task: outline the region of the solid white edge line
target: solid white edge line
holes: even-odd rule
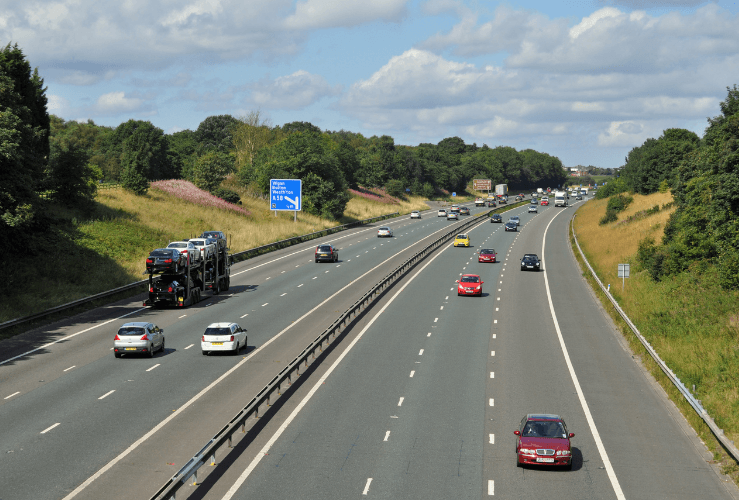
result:
[[[75,333],[49,343],[43,345],[37,348],[32,350],[0,362],[1,365],[48,347],[64,341],[105,325],[139,312],[148,308],[143,307],[126,314],[117,317]]]
[[[20,394],[20,391],[18,391],[5,397],[3,398],[6,400],[16,395]]]
[[[546,265],[544,265],[544,273],[545,285],[550,311],[560,345],[570,374],[583,410],[600,455],[617,498],[621,500],[625,500],[625,496],[623,492],[599,434],[573,366],[566,347],[553,305],[551,293],[548,278],[548,274]],[[545,248],[547,232],[552,222],[561,212],[559,212],[550,220],[544,232],[542,247],[542,262],[545,262]]]
[[[199,399],[206,393],[273,342],[314,312],[343,292],[355,283],[418,243],[432,236],[436,233],[447,229],[442,228],[408,246],[353,280],[292,323],[252,352],[233,367],[198,393],[145,434],[126,449],[91,476],[65,497],[61,500],[69,500],[73,498],[103,474],[128,455],[150,437]],[[128,314],[107,322],[113,321],[134,313]],[[147,308],[140,308],[137,312]],[[101,324],[89,329],[96,328]],[[55,343],[65,339],[61,339]]]
[[[274,444],[326,380],[375,322],[394,301],[415,279],[424,270],[450,246],[443,248],[414,274],[388,301],[373,317],[365,327],[358,334],[321,377],[297,406],[275,432],[240,476],[224,496],[222,500],[230,500]],[[401,406],[404,398],[402,396],[397,406]],[[366,488],[366,490],[369,486],[369,481]]]
[[[76,365],[74,365],[68,368],[63,370],[65,372],[70,370],[76,367]]]

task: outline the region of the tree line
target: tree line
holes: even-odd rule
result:
[[[311,123],[295,122],[273,127],[257,110],[239,118],[227,114],[207,117],[197,128],[168,134],[148,121],[130,120],[115,127],[71,121],[49,114],[43,81],[17,46],[8,44],[0,53],[0,212],[2,233],[39,228],[45,224],[43,214],[50,202],[79,208],[93,202],[99,182],[114,182],[137,194],[146,194],[151,181],[163,179],[184,178],[230,202],[239,202],[239,195],[222,187],[222,181],[229,175],[254,193],[267,194],[269,178],[302,178],[304,188],[304,211],[335,220],[342,216],[350,195],[347,189],[383,187],[393,196],[403,196],[408,192],[428,197],[466,189],[473,178],[491,179],[493,184],[505,183],[515,190],[563,184],[567,176],[559,159],[530,149],[519,151],[511,147],[467,144],[459,137],[446,138],[435,144],[425,143],[414,146],[399,145],[388,135],[367,137],[355,132],[322,130]]]
[[[727,88],[727,98],[720,103],[720,114],[708,118],[708,125],[702,138],[689,130],[673,128],[665,130],[658,139],[651,138],[629,152],[617,178],[598,191],[597,197],[605,197],[624,192],[645,194],[671,190],[676,208],[666,224],[662,241],[657,242],[649,237],[640,243],[638,261],[657,281],[693,268],[701,269],[708,265],[718,265],[720,285],[727,289],[739,289],[739,89],[736,84]]]

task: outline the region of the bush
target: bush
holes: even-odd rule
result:
[[[213,195],[223,200],[233,204],[237,204],[240,203],[240,198],[239,194],[231,190],[224,188],[219,187],[209,192]]]
[[[633,197],[626,195],[620,194],[616,195],[618,196],[614,196],[609,199],[607,207],[607,211],[612,210],[615,212],[619,212],[625,210],[629,204],[633,202]]]
[[[604,225],[611,222],[615,222],[618,218],[617,213],[615,210],[608,208],[606,211],[605,215],[600,219],[599,223],[600,225]]]
[[[671,187],[669,182],[665,178],[660,184],[658,189],[660,193],[665,193],[670,190]]]
[[[718,260],[719,276],[719,283],[722,288],[729,290],[734,290],[739,289],[739,252],[733,249],[731,249],[721,254]]]
[[[405,190],[403,186],[403,182],[400,180],[395,179],[388,181],[385,187],[387,193],[391,196],[398,198],[402,198],[405,194]]]

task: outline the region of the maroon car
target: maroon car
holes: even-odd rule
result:
[[[480,249],[478,257],[478,262],[490,262],[494,263],[497,262],[497,255],[494,249]]]
[[[574,437],[575,433],[568,433],[565,422],[560,416],[551,414],[528,414],[522,420],[518,430],[513,432],[517,437],[516,444],[517,466],[530,465],[561,466],[571,470],[572,466],[572,455],[570,438]]]

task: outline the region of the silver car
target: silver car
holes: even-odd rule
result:
[[[532,204],[532,205],[529,206],[528,211],[530,213],[538,213],[538,210],[537,205]]]
[[[517,226],[520,225],[520,220],[519,216],[513,216],[509,218],[509,221],[515,222]]]
[[[188,240],[195,246],[195,248],[199,250],[201,258],[208,260],[215,254],[216,250],[216,244],[217,240],[209,238],[196,238]]]
[[[145,322],[132,322],[122,325],[114,338],[114,344],[113,348],[115,357],[119,358],[124,354],[143,353],[153,358],[157,351],[165,352],[165,342],[164,331],[154,324]]]
[[[413,211],[410,213],[410,217],[411,219],[418,218],[416,219],[421,219],[421,215],[419,211]]]
[[[391,228],[387,227],[382,227],[378,229],[377,237],[393,237],[393,232]]]
[[[458,213],[456,212],[452,212],[450,211],[447,215],[447,220],[458,220],[459,218]]]
[[[201,339],[201,350],[203,355],[206,355],[213,351],[227,351],[234,355],[238,354],[239,350],[247,346],[247,330],[241,328],[237,323],[227,323],[212,323],[206,329]]]
[[[191,241],[179,241],[177,242],[172,242],[168,244],[167,248],[173,248],[177,249],[182,253],[189,253],[190,259],[190,264],[196,264],[200,259],[200,252]]]

